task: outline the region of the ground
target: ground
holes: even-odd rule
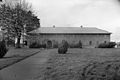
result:
[[[36,54],[42,50],[38,49],[33,49],[23,48],[21,49],[9,48],[9,50],[5,56],[3,57],[5,58],[1,58],[0,61],[0,70],[14,64],[20,61],[25,59],[26,58]]]
[[[99,49],[95,48],[97,49],[69,49],[67,54],[57,54],[57,50],[51,50],[50,54],[55,54],[50,56],[52,57],[48,60],[48,61],[46,65],[46,66],[42,72],[43,72],[44,77],[43,78],[39,77],[35,80],[97,80],[99,79],[94,79],[90,77],[87,76],[87,75],[92,72],[89,71],[93,71],[94,73],[92,76],[94,75],[94,76],[98,75],[96,76],[101,76],[102,71],[100,70],[104,70],[103,69],[110,65],[115,65],[119,67],[120,65],[120,49]],[[81,75],[84,70],[87,72],[85,73],[84,71],[84,73],[87,77],[83,79],[82,77],[81,79]],[[107,74],[111,73],[109,72],[105,74],[109,77],[111,77],[111,75],[108,76]],[[107,80],[106,78],[102,79],[102,78],[98,80],[105,80],[103,79]],[[112,69],[113,69],[114,66],[109,67]],[[87,65],[88,69],[85,70],[85,69]],[[94,65],[93,67],[91,64],[94,64]],[[120,78],[118,79],[114,79],[116,80],[119,80]],[[94,70],[94,72],[93,69],[91,68],[94,68]],[[101,64],[98,64],[99,62]],[[97,70],[95,70],[95,69],[99,69]],[[113,79],[111,79],[111,80],[115,80]],[[96,64],[93,63],[98,63]],[[113,73],[112,70],[111,72]],[[100,65],[100,69],[99,67]],[[107,63],[104,63],[105,62]],[[104,66],[101,66],[102,65]]]
[[[95,75],[97,75],[96,74],[101,76],[101,75],[99,72],[103,72],[101,71],[105,69],[109,69],[111,70],[116,66],[118,66],[114,68],[119,69],[120,63],[120,49],[115,48],[113,49],[100,49],[94,48],[96,49],[69,49],[67,53],[68,54],[58,54],[57,49],[47,49],[43,50],[40,52],[26,59],[21,61],[22,62],[17,63],[6,68],[1,70],[0,73],[0,80],[97,80],[97,79],[93,79],[93,77],[89,77]],[[118,79],[110,79],[113,80],[119,80],[120,78]],[[80,77],[82,76],[80,75],[84,76],[84,79]],[[108,80],[106,79],[98,79],[100,80]],[[37,49],[36,50],[33,49],[35,52]],[[112,74],[109,75],[112,76]],[[102,75],[102,76],[106,76],[104,75]],[[99,69],[98,71],[96,70]],[[94,71],[94,75],[93,73]],[[99,74],[97,74],[98,72]],[[6,76],[7,74],[7,78]],[[111,66],[112,65],[114,66]],[[102,66],[102,69],[101,68]],[[88,75],[89,74],[91,75]]]
[[[17,49],[10,51],[12,52],[16,52],[14,53],[10,53],[13,54],[17,53],[18,54],[14,57],[17,58],[15,59],[11,57],[11,59],[7,60],[7,59],[4,61],[2,61],[6,63],[3,65],[7,65],[5,64],[10,65],[4,68],[2,68],[2,70],[0,72],[0,80],[33,80],[37,77],[35,76],[38,76],[40,72],[42,72],[41,70],[45,67],[44,65],[47,61],[49,58],[48,59],[49,55],[49,50],[35,49],[22,49],[18,50],[20,49],[15,50]],[[24,61],[23,59],[19,59],[19,56],[23,58],[25,57]],[[26,56],[28,54],[31,56],[27,56],[27,59]],[[18,60],[19,60],[21,61],[18,62]],[[7,54],[9,54],[8,52]],[[32,57],[31,55],[32,53]],[[17,61],[15,60],[17,59]],[[2,65],[1,63],[0,65]]]

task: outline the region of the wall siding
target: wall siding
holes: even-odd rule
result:
[[[105,34],[92,34],[86,35],[88,34],[84,35],[86,34],[48,34],[50,35],[44,34],[40,35],[39,33],[39,35],[35,35],[31,36],[28,40],[29,43],[35,42],[35,41],[42,44],[43,41],[45,40],[58,41],[56,42],[61,43],[62,40],[66,40],[69,44],[75,43],[79,43],[77,42],[81,41],[83,45],[83,47],[96,47],[99,43],[103,43],[104,41],[109,42],[110,42],[110,35],[108,34],[109,35]],[[91,45],[90,43],[91,40]]]

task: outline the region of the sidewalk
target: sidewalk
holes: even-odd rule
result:
[[[1,70],[0,73],[0,80],[35,80],[35,78],[41,74],[41,70],[43,70],[45,64],[48,60],[51,54],[51,50],[43,50],[37,54],[26,59],[20,62],[10,66],[6,68]],[[44,76],[43,74],[42,76]]]
[[[38,49],[26,49],[28,48],[21,49],[17,49],[11,48],[13,49],[9,49],[9,50],[5,56],[5,57],[0,59],[0,70],[14,64],[20,61],[25,59],[26,58],[36,54],[42,50]]]

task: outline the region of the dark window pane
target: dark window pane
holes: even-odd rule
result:
[[[90,40],[89,45],[92,45],[92,41],[91,42]]]

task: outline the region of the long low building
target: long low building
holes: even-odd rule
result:
[[[50,47],[53,47],[55,43],[56,44],[62,43],[61,42],[62,40],[66,40],[69,44],[75,44],[79,42],[80,40],[81,42],[83,46],[83,47],[87,48],[90,47],[95,48],[93,47],[99,46],[97,45],[104,42],[107,43],[105,42],[110,42],[110,37],[111,33],[107,31],[92,27],[41,27],[41,28],[34,30],[30,32],[29,31],[30,38],[29,36],[28,43],[30,44],[34,42],[37,42],[41,44],[45,44]]]

